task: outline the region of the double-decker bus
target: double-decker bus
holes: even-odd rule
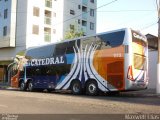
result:
[[[139,32],[133,30],[128,28],[124,28],[126,29],[121,29],[98,34],[97,35],[78,38],[73,40],[65,40],[67,41],[47,45],[30,48],[26,51],[24,58],[19,61],[18,67],[18,71],[11,79],[11,87],[20,87],[20,90],[25,90],[32,91],[36,89],[42,90],[47,89],[48,91],[55,90],[70,90],[74,94],[80,94],[84,92],[89,95],[97,95],[99,91],[107,92],[118,91],[125,91],[146,89],[148,84],[148,48],[147,41],[146,37]]]

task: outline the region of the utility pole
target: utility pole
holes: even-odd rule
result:
[[[157,70],[157,86],[156,90],[157,94],[160,94],[160,4],[160,0],[159,1],[159,3],[156,4],[159,4],[158,7],[158,57]]]

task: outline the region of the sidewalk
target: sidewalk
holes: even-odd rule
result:
[[[0,89],[6,89],[10,87],[8,83],[0,83]]]
[[[134,91],[124,92],[120,93],[122,94],[126,95],[125,94],[129,96],[135,96],[139,97],[137,96],[142,97],[160,97],[160,94],[158,94],[156,93],[156,89],[146,89],[144,90]]]

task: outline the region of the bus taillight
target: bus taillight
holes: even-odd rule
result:
[[[128,79],[134,81],[133,74],[132,66],[129,66],[127,76]]]

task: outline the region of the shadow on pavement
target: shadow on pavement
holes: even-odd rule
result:
[[[160,95],[157,95],[155,92],[155,90],[143,90],[141,91],[135,91],[125,92],[121,92],[118,94],[110,94],[104,93],[97,96],[78,95],[72,95],[71,92],[64,92],[66,91],[58,92],[54,92],[48,93],[47,91],[41,92],[36,92],[34,93],[47,94],[55,94],[59,96],[66,96],[82,98],[87,99],[103,100],[110,101],[123,102],[135,104],[139,104],[150,105],[160,106]],[[0,90],[9,91],[19,91],[19,89],[7,88],[1,88],[0,86]],[[24,92],[23,90],[22,92]]]

